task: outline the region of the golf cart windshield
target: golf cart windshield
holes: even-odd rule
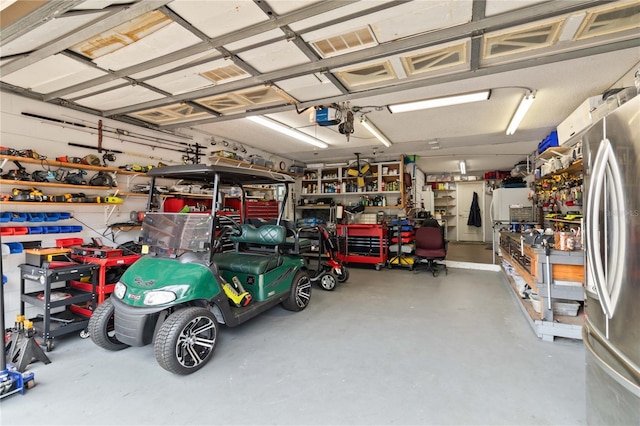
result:
[[[211,244],[213,217],[207,214],[179,213],[168,213],[150,212],[145,215],[140,236],[140,242],[143,254],[152,254],[162,257],[177,257],[187,252],[192,253],[202,261],[206,261],[209,256],[208,252]]]

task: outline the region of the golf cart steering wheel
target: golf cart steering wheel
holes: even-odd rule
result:
[[[240,224],[232,218],[227,216],[223,216],[225,220],[231,223],[221,226],[220,230],[213,242],[212,250],[215,252],[221,247],[223,239],[229,234],[231,235],[238,236],[242,234],[242,228]]]

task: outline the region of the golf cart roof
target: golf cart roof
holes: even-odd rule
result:
[[[154,168],[147,172],[147,176],[153,177],[193,181],[213,182],[215,174],[219,174],[221,184],[236,185],[270,184],[283,183],[294,183],[295,181],[292,176],[274,171],[257,169],[243,166],[215,165],[210,165],[196,164],[194,165],[189,165],[167,166]]]

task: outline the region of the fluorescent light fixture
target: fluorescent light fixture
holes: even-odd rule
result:
[[[363,115],[360,119],[360,123],[386,147],[390,147],[392,143],[389,140],[382,132],[378,129]]]
[[[516,131],[521,122],[535,99],[535,92],[529,91],[523,98],[520,103],[515,113],[512,118],[510,123],[506,131],[506,135],[513,135]]]
[[[249,116],[248,119],[256,123],[291,137],[301,141],[315,146],[321,148],[328,148],[328,144],[322,141],[276,121],[260,116]]]
[[[462,174],[466,174],[466,164],[464,160],[463,160],[459,162],[460,172]]]
[[[488,90],[485,90],[483,91],[456,95],[430,99],[406,103],[397,104],[387,106],[391,113],[398,113],[424,109],[455,105],[480,101],[488,100],[492,91]]]

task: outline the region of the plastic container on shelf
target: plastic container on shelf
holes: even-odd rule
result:
[[[50,222],[58,221],[60,218],[60,217],[59,213],[55,212],[47,212],[49,213],[45,213],[45,221]]]
[[[43,213],[33,213],[29,212],[31,213],[27,213],[27,221],[32,222],[41,222],[45,220],[45,214]]]
[[[10,221],[11,219],[11,213],[9,212],[0,212],[0,222],[5,223]]]
[[[33,226],[32,227],[28,227],[28,233],[31,234],[40,234],[44,233],[43,227],[39,227]]]
[[[58,226],[44,226],[43,229],[44,233],[50,234],[53,233],[60,233],[60,227]]]
[[[15,212],[11,212],[11,221],[14,222],[25,222],[27,219],[27,214],[25,213]]]
[[[5,243],[9,248],[10,249],[10,253],[13,254],[22,253],[23,251],[23,246],[21,243],[17,242],[7,242],[9,243]]]
[[[69,212],[60,212],[58,213],[59,217],[59,220],[65,220],[71,218],[71,213]]]
[[[64,238],[62,239],[56,239],[56,246],[59,247],[65,247],[63,248],[70,247],[76,245],[82,245],[84,242],[82,238]]]

